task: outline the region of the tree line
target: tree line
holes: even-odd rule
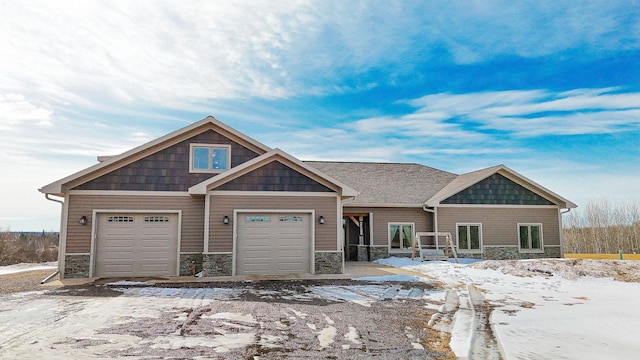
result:
[[[57,232],[13,232],[6,230],[0,232],[0,266],[10,265],[23,262],[30,263],[57,261],[58,253],[59,236]]]
[[[589,200],[584,207],[576,209],[565,215],[563,228],[565,253],[579,253],[614,254],[619,252],[635,254],[640,252],[640,201],[636,200],[613,204],[607,199]]]

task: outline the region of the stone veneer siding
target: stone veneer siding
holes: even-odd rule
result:
[[[195,275],[203,270],[203,254],[180,254],[180,270],[179,276],[192,276],[194,275],[192,271],[192,265],[195,265]]]
[[[202,267],[203,271],[206,275],[204,276],[231,276],[233,273],[233,254],[202,254]]]
[[[357,261],[368,261],[370,260],[369,251],[369,246],[367,245],[357,245]]]
[[[485,247],[482,253],[459,253],[457,257],[464,258],[482,259],[493,260],[512,260],[525,259],[548,258],[561,258],[561,247],[545,247],[543,253],[520,253],[518,247]]]
[[[376,260],[390,257],[388,250],[388,247],[384,246],[386,247],[371,246],[369,250],[369,259],[370,261],[374,261]]]
[[[90,255],[65,255],[64,278],[89,278],[90,262]]]
[[[342,252],[315,252],[315,274],[342,274],[342,259],[343,255]]]

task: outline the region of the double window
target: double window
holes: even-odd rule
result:
[[[191,144],[190,149],[190,172],[222,172],[230,168],[231,148],[229,145],[192,144]]]
[[[407,250],[411,249],[413,245],[414,231],[414,223],[388,223],[389,235],[389,245],[391,251],[396,250]]]
[[[479,223],[456,223],[457,233],[457,238],[458,250],[461,252],[482,252],[482,225]]]
[[[542,224],[538,223],[518,223],[519,244],[519,248],[521,252],[539,252],[543,251],[543,245]]]

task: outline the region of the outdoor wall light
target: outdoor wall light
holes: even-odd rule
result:
[[[319,216],[319,222],[320,224],[324,224],[325,222],[324,216],[320,215],[322,216]]]
[[[81,216],[80,220],[79,221],[80,224],[82,225],[86,225],[88,222],[88,220],[86,216]]]
[[[224,215],[223,220],[223,224],[229,224],[229,219],[228,215]]]

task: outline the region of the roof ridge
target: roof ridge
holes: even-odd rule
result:
[[[356,161],[334,161],[312,160],[303,160],[304,163],[313,163],[336,164],[352,164],[375,165],[392,165],[417,166],[435,171],[446,173],[455,176],[461,176],[455,173],[430,166],[415,162],[409,162],[405,163],[399,162],[378,162]]]

